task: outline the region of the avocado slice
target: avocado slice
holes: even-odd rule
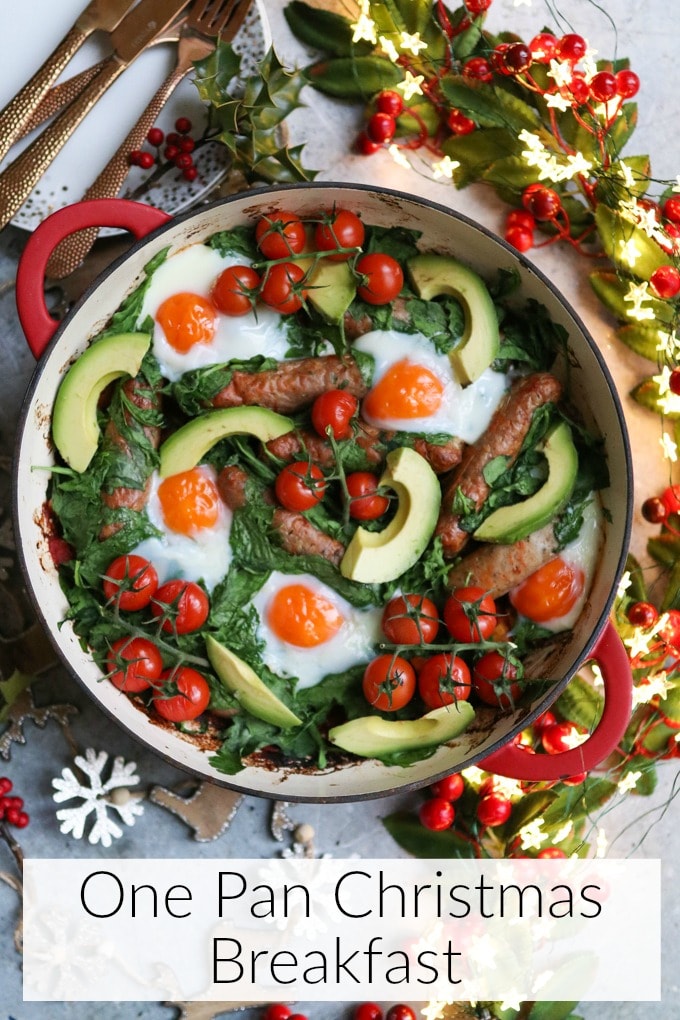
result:
[[[308,285],[307,300],[328,322],[340,322],[356,294],[356,279],[347,262],[332,262],[326,258],[321,258],[310,275]]]
[[[476,380],[498,355],[500,344],[498,319],[493,301],[483,280],[475,272],[452,257],[429,253],[417,255],[407,261],[406,266],[410,280],[418,296],[424,300],[430,300],[443,295],[453,296],[461,303],[465,317],[465,329],[460,345],[449,354],[455,375],[463,386]]]
[[[165,477],[189,470],[197,465],[211,448],[220,440],[234,434],[253,435],[264,443],[291,431],[295,427],[292,420],[268,409],[254,406],[242,406],[211,411],[191,420],[175,432],[160,446],[160,476]]]
[[[120,377],[137,375],[152,338],[147,334],[135,333],[111,335],[100,340],[85,350],[69,369],[57,391],[52,417],[52,436],[55,446],[66,463],[76,471],[85,472],[97,449],[100,437],[97,411],[100,395],[111,382]]]
[[[415,720],[387,720],[378,715],[370,715],[357,718],[331,729],[328,735],[330,742],[344,750],[365,758],[378,758],[397,752],[429,747],[444,743],[461,734],[470,724],[476,715],[469,702],[460,700],[453,704],[436,709]]]
[[[250,666],[210,635],[206,636],[206,648],[209,659],[219,678],[245,709],[258,718],[284,729],[302,725],[302,721],[267,687]]]
[[[378,485],[394,490],[398,497],[398,506],[394,517],[382,531],[372,532],[358,526],[339,565],[343,577],[364,583],[380,583],[395,579],[412,566],[423,553],[435,529],[441,502],[441,489],[436,475],[426,460],[412,448],[402,447],[388,453],[386,467]]]
[[[569,498],[575,483],[578,467],[578,455],[572,439],[571,430],[566,422],[561,422],[548,433],[542,445],[542,450],[548,462],[548,476],[545,482],[534,495],[519,503],[502,507],[491,513],[474,533],[474,539],[485,542],[509,544],[520,540],[549,523]]]

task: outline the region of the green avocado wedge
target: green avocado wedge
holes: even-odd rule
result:
[[[460,735],[471,723],[475,716],[474,708],[466,701],[461,700],[451,705],[438,708],[415,720],[388,720],[378,715],[361,716],[331,729],[328,735],[330,742],[341,749],[365,758],[379,758],[401,751],[415,750],[442,744]]]
[[[160,447],[160,474],[163,478],[189,470],[196,466],[217,442],[231,435],[241,434],[252,435],[264,443],[291,431],[294,427],[293,420],[268,409],[254,406],[242,406],[211,411],[191,420],[176,431]]]
[[[548,476],[545,482],[535,494],[519,503],[499,508],[489,515],[474,533],[473,538],[483,542],[509,544],[519,541],[548,524],[566,503],[574,487],[578,469],[578,455],[572,439],[571,430],[566,422],[561,422],[548,433],[541,448],[548,462]]]
[[[258,718],[284,729],[288,729],[302,725],[302,721],[267,687],[250,666],[214,638],[208,634],[206,638],[206,648],[209,659],[219,678],[245,709]]]
[[[52,438],[59,453],[67,464],[77,472],[85,471],[97,450],[100,438],[100,431],[97,414],[99,399],[105,388],[115,380],[126,376],[135,377],[140,370],[143,359],[150,346],[151,338],[148,334],[135,333],[110,335],[96,342],[84,351],[69,369],[57,391],[52,418]]]
[[[455,297],[462,306],[465,318],[465,329],[461,342],[449,355],[454,372],[459,382],[464,386],[474,382],[498,355],[500,344],[499,325],[495,307],[486,285],[480,276],[453,257],[428,253],[414,256],[407,261],[407,273],[414,288],[419,297],[428,301],[444,295]]]

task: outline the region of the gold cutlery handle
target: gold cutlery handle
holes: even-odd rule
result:
[[[63,82],[50,88],[24,125],[17,137],[17,141],[28,134],[54,115],[58,113],[76,99],[96,76],[106,62],[103,60],[97,64],[87,68]]]
[[[21,207],[33,189],[71,135],[93,106],[127,65],[115,58],[110,58],[91,84],[90,88],[73,103],[26,149],[0,174],[0,228],[5,226]]]
[[[25,125],[51,85],[67,65],[86,39],[88,34],[74,25],[41,67],[34,77],[30,79],[4,109],[0,114],[0,161],[5,156],[13,144],[20,136]]]
[[[189,71],[192,64],[188,61],[179,64],[161,85],[136,123],[105,167],[83,196],[83,201],[98,198],[111,198],[117,196],[125,181],[130,169],[129,156],[130,152],[141,147],[150,129],[155,123],[162,109],[176,88]],[[69,235],[54,249],[47,266],[47,275],[52,279],[61,279],[73,272],[89,252],[98,235],[98,228],[89,228]]]

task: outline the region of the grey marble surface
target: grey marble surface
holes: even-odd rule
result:
[[[49,722],[42,730],[26,722],[26,745],[14,745],[10,762],[0,761],[0,774],[9,775],[30,806],[32,824],[20,834],[26,855],[45,857],[267,857],[278,856],[289,843],[277,843],[270,831],[271,803],[246,797],[228,830],[214,842],[198,843],[181,820],[151,804],[137,824],[108,850],[59,835],[50,782],[70,762],[71,752],[57,723]],[[602,55],[629,55],[644,84],[639,98],[641,122],[628,151],[651,153],[656,176],[674,178],[680,171],[680,141],[677,132],[677,99],[680,74],[677,63],[678,13],[668,0],[640,0],[635,4],[561,0],[559,30],[579,30]],[[680,963],[680,896],[678,892],[679,813],[675,800],[678,767],[671,763],[661,767],[659,787],[651,799],[629,796],[613,807],[604,821],[612,855],[662,859],[663,865],[662,1001],[658,1003],[585,1003],[579,1011],[588,1020],[673,1020],[680,1017],[677,974]],[[306,165],[321,168],[320,179],[356,180],[423,194],[469,214],[497,231],[502,229],[502,208],[487,191],[472,189],[461,194],[399,168],[384,154],[368,159],[347,153],[350,140],[361,124],[361,112],[310,94],[307,109],[293,118],[293,141],[306,141]],[[21,996],[21,960],[12,943],[17,907],[16,892],[0,881],[0,1020],[88,1020],[96,1015],[103,1020],[174,1020],[178,1010],[158,1004],[23,1004]],[[316,851],[338,857],[363,856],[397,858],[404,855],[386,833],[380,819],[399,806],[416,804],[417,796],[405,796],[355,805],[300,805],[289,808],[294,821],[309,822],[316,831]],[[0,236],[0,344],[0,454],[10,453],[23,394],[34,367],[16,319],[12,282],[24,234],[9,227]],[[102,748],[136,762],[143,784],[175,785],[185,777],[135,744],[100,714],[61,668],[42,674],[34,696],[38,705],[64,701],[81,709],[71,726],[78,746]],[[532,256],[556,280],[586,321],[596,339],[617,359],[610,328],[589,291],[583,262],[549,250]],[[513,27],[526,38],[554,20],[543,0],[495,0],[490,18],[491,28]],[[627,404],[636,457],[636,483],[640,497],[664,482],[655,458],[644,456],[650,442],[648,420]],[[284,62],[304,64],[308,56],[291,36],[283,20],[281,0],[266,0],[275,45]],[[352,1015],[350,1005],[299,1004],[299,1009],[312,1020],[344,1020]],[[615,365],[617,381],[624,395],[640,374],[640,364],[628,359]],[[11,10],[3,5],[0,21],[5,46],[11,38]],[[10,871],[13,863],[0,843],[0,871]],[[646,532],[638,519],[635,540],[643,546]],[[244,1012],[244,1020],[257,1020],[258,1010]],[[630,919],[631,938],[635,938],[635,918]]]

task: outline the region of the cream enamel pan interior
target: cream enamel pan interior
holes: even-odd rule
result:
[[[318,184],[252,191],[178,218],[139,241],[100,278],[60,326],[40,362],[25,401],[17,441],[15,475],[15,525],[26,578],[38,614],[64,662],[106,713],[136,738],[184,770],[246,793],[292,800],[337,801],[375,797],[432,782],[434,778],[481,760],[507,743],[531,719],[547,708],[588,655],[606,622],[626,554],[630,529],[632,473],[623,415],[604,361],[575,313],[565,303],[549,282],[515,251],[477,225],[443,207],[399,193],[354,186]],[[500,269],[519,269],[522,279],[521,298],[533,298],[546,305],[551,317],[566,328],[569,338],[571,400],[586,424],[604,437],[612,484],[603,497],[611,518],[592,592],[581,618],[568,639],[558,643],[548,655],[535,656],[530,668],[552,682],[533,705],[523,705],[517,712],[490,719],[425,760],[407,768],[389,768],[371,760],[321,772],[250,766],[236,776],[225,776],[212,768],[208,755],[180,735],[153,723],[110,683],[106,682],[63,618],[67,607],[48,550],[40,519],[53,455],[49,434],[51,409],[62,374],[143,277],[143,267],[162,249],[178,250],[217,231],[254,221],[262,213],[286,207],[304,216],[334,205],[351,208],[368,223],[410,227],[422,232],[422,248],[456,256],[489,279]]]

